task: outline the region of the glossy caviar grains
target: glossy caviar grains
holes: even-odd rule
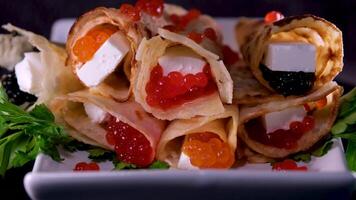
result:
[[[136,3],[135,7],[140,11],[142,11],[150,15],[155,17],[159,17],[162,16],[164,7],[164,3],[163,0],[138,0]]]
[[[266,23],[272,23],[276,21],[278,21],[284,18],[283,14],[279,13],[281,12],[275,11],[271,11],[266,14],[264,19]]]
[[[287,159],[281,162],[277,162],[272,164],[272,170],[278,171],[291,170],[302,171],[306,171],[308,170],[306,166],[298,166],[296,162],[290,159]]]
[[[106,138],[109,144],[114,145],[116,154],[118,159],[119,160],[127,163],[134,164],[139,167],[145,167],[152,163],[154,156],[154,152],[152,148],[150,143],[144,135],[134,128],[127,124],[118,120],[114,117],[110,116],[109,120],[107,121],[106,128],[107,133]]]
[[[206,65],[203,70],[203,71],[196,74],[187,74],[183,76],[180,72],[170,72],[167,76],[163,76],[163,70],[161,66],[158,65],[151,70],[150,79],[147,84],[145,89],[147,94],[146,101],[150,106],[163,109],[164,110],[177,106],[181,105],[186,102],[191,101],[200,97],[211,94],[217,89],[216,85],[211,75],[210,66]]]
[[[313,87],[315,79],[315,74],[313,73],[299,72],[289,72],[277,71],[273,71],[269,69],[264,65],[260,63],[260,69],[264,78],[274,90],[281,94],[285,96],[294,95],[303,95],[311,90]]]
[[[279,129],[271,133],[266,133],[266,130],[259,118],[253,119],[246,123],[245,126],[247,132],[250,138],[259,142],[266,145],[273,146],[278,148],[291,149],[296,147],[298,141],[303,135],[305,133],[312,130],[315,125],[315,119],[311,116],[305,116],[303,121],[295,121],[290,123],[288,130],[283,129]]]
[[[140,14],[139,10],[135,7],[129,4],[122,4],[120,7],[119,11],[130,19],[130,20],[135,21],[136,21],[140,20]]]
[[[72,170],[77,171],[99,171],[100,169],[99,165],[97,163],[93,162],[89,163],[84,162],[80,162],[76,164],[74,169]]]
[[[189,157],[192,164],[193,165],[200,168],[230,168],[235,160],[233,151],[230,147],[228,143],[222,141],[219,136],[213,133],[209,132],[204,132],[202,133],[196,133],[187,135],[184,143],[182,149],[183,152]]]

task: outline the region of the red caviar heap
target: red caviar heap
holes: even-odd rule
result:
[[[245,126],[248,133],[251,138],[262,143],[263,144],[280,148],[291,149],[296,147],[298,141],[306,132],[310,131],[314,128],[315,122],[313,116],[305,116],[303,121],[295,121],[290,123],[289,130],[279,129],[271,133],[267,134],[265,129],[262,123],[256,120],[250,120]]]
[[[147,167],[153,161],[154,157],[154,152],[152,148],[150,143],[144,135],[134,128],[127,124],[118,120],[114,117],[110,116],[109,120],[107,121],[106,128],[107,133],[106,138],[109,144],[114,145],[117,158],[121,161],[132,164],[134,164],[139,167]]]
[[[272,164],[272,170],[280,171],[287,170],[293,170],[302,171],[306,171],[308,170],[306,166],[302,166],[298,167],[297,163],[293,160],[289,159],[287,159],[281,162],[277,162]]]
[[[146,101],[150,106],[159,108],[164,109],[168,109],[175,106],[180,105],[188,101],[190,101],[200,97],[206,95],[213,93],[216,89],[216,85],[211,75],[210,66],[206,65],[203,70],[203,72],[200,72],[194,75],[192,74],[188,74],[183,76],[180,72],[170,72],[167,76],[163,76],[163,71],[162,66],[158,65],[151,70],[150,79],[145,88],[147,94]]]
[[[229,46],[225,45],[224,45],[222,50],[223,56],[223,62],[228,66],[230,66],[236,63],[240,58],[239,59],[239,54],[231,49]]]
[[[233,151],[230,147],[228,143],[222,141],[216,134],[209,132],[204,132],[202,133],[196,133],[187,135],[184,143],[182,148],[184,153],[190,158],[190,162],[195,166],[201,168],[230,168],[233,164],[235,160]]]
[[[99,165],[97,163],[93,162],[89,163],[83,162],[79,162],[79,164],[78,162],[73,170],[76,171],[99,171],[100,169]]]
[[[201,12],[199,10],[195,9],[190,9],[185,15],[179,16],[174,14],[170,16],[171,21],[172,21],[176,28],[176,30],[180,31],[184,30],[189,23],[194,20],[199,18],[201,14]]]
[[[194,32],[189,32],[187,36],[191,39],[195,41],[197,43],[201,43],[205,37],[206,38],[207,38],[211,40],[216,42],[217,40],[217,35],[214,29],[210,28],[206,28],[202,34]]]
[[[281,13],[277,11],[272,11],[268,12],[265,16],[264,21],[267,23],[272,23],[276,21],[278,21],[284,18],[284,15]]]
[[[164,4],[163,0],[140,0],[136,2],[135,6],[134,6],[130,4],[122,4],[119,9],[119,13],[120,12],[129,18],[130,20],[135,21],[139,21],[141,16],[140,15],[141,12],[144,12],[151,16],[155,17],[159,17],[163,15]]]

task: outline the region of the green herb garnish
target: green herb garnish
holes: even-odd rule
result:
[[[355,88],[341,98],[341,105],[336,122],[332,128],[331,132],[334,138],[342,138],[347,140],[348,144],[346,150],[346,159],[350,170],[356,171],[356,88]]]
[[[53,115],[45,105],[36,105],[31,111],[27,112],[10,102],[2,86],[0,86],[0,176],[3,176],[7,170],[16,167],[20,167],[30,161],[34,160],[39,153],[44,153],[50,156],[53,160],[58,161],[62,160],[56,147],[58,145],[67,143],[72,140],[65,132],[63,128],[55,123]]]

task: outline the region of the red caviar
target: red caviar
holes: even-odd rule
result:
[[[217,40],[217,36],[215,30],[211,28],[208,28],[204,30],[204,33],[200,34],[201,33],[192,32],[188,33],[187,37],[193,40],[197,43],[201,43],[205,37],[206,38],[207,38],[213,41],[216,41]]]
[[[201,43],[204,37],[204,35],[194,32],[191,32],[186,36],[191,39],[197,43]]]
[[[276,21],[278,21],[284,18],[284,15],[277,11],[271,11],[266,14],[264,19],[266,23],[272,23]]]
[[[145,167],[149,165],[153,161],[154,157],[154,152],[152,148],[150,143],[144,135],[134,128],[127,124],[118,120],[115,117],[111,116],[110,117],[106,124],[106,132],[107,130],[106,138],[109,144],[114,145],[117,158],[121,161],[128,163],[137,165],[139,167]]]
[[[170,16],[171,21],[179,28],[177,29],[184,30],[189,23],[194,20],[200,17],[201,13],[199,10],[195,9],[190,9],[185,15],[179,16],[174,14]]]
[[[237,62],[240,58],[239,59],[239,54],[231,49],[229,46],[225,45],[224,45],[222,50],[223,52],[223,61],[227,66],[232,65]]]
[[[135,7],[140,11],[142,11],[150,15],[155,17],[159,17],[162,16],[164,7],[164,3],[163,0],[138,0],[136,3]]]
[[[99,165],[97,163],[93,162],[89,163],[84,162],[80,162],[76,164],[74,169],[72,170],[77,171],[99,171],[100,169]]]
[[[80,62],[85,62],[89,61],[104,42],[113,34],[119,30],[114,26],[108,24],[104,24],[95,27],[92,29],[84,36],[78,40],[76,42],[73,48],[73,52],[78,58]]]
[[[291,149],[296,147],[298,141],[303,135],[305,133],[313,129],[315,124],[314,118],[311,116],[305,116],[302,122],[297,121],[289,123],[289,130],[279,129],[271,133],[266,134],[266,130],[262,123],[259,119],[255,119],[251,120],[245,124],[245,129],[246,127],[247,132],[251,138],[263,144],[280,148]]]
[[[189,157],[192,164],[193,165],[200,168],[230,168],[233,164],[235,160],[233,151],[228,143],[222,141],[219,136],[213,133],[209,132],[204,132],[202,133],[195,133],[187,135],[184,143],[182,149],[183,152]]]
[[[140,19],[140,14],[139,10],[135,7],[129,4],[122,4],[120,7],[119,11],[123,14],[127,16],[130,20],[135,21],[141,20]]]
[[[158,65],[153,68],[150,75],[150,79],[147,84],[145,89],[147,93],[146,101],[150,106],[160,108],[164,110],[180,105],[186,102],[191,101],[200,97],[211,94],[217,89],[216,85],[212,77],[209,64],[203,68],[203,72],[200,72],[194,75],[192,74],[188,74],[184,76],[179,72],[170,72],[167,76],[163,76],[163,71],[162,66]]]
[[[281,162],[277,162],[272,164],[272,169],[277,171],[288,170],[306,171],[308,170],[306,166],[300,166],[298,167],[297,163],[294,161],[290,159],[287,159]]]

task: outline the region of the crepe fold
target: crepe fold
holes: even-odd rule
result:
[[[288,17],[270,24],[265,24],[261,19],[256,19],[242,18],[235,28],[236,37],[239,44],[244,59],[251,69],[253,75],[257,78],[260,83],[272,91],[275,91],[264,78],[260,69],[260,65],[264,58],[267,47],[270,42],[302,42],[314,45],[316,49],[316,61],[315,80],[312,91],[316,90],[328,82],[332,81],[335,77],[343,68],[343,49],[342,32],[333,24],[321,18],[311,15],[303,15],[297,16]]]
[[[115,148],[106,141],[106,131],[100,124],[92,122],[85,112],[83,104],[88,103],[92,104],[100,108],[112,116],[136,129],[145,136],[150,143],[153,150],[155,150],[161,135],[165,127],[165,122],[157,119],[145,112],[139,104],[131,100],[121,103],[105,97],[91,93],[87,90],[83,90],[77,92],[71,93],[64,96],[58,97],[52,102],[51,110],[56,114],[56,119],[67,126],[70,135],[74,138],[85,143],[112,150]]]
[[[36,89],[32,90],[32,94],[38,97],[36,104],[45,103],[43,104],[49,105],[53,98],[57,96],[66,94],[67,93],[82,89],[83,88],[78,78],[73,74],[71,70],[65,67],[65,62],[67,57],[67,53],[63,47],[50,42],[44,37],[31,32],[12,25],[13,24],[8,24],[1,26],[6,30],[15,34],[20,35],[18,39],[19,41],[21,37],[22,42],[18,44],[23,46],[29,50],[35,47],[39,52],[32,52],[39,55],[40,59],[37,67],[39,68],[41,73],[36,78]],[[15,41],[12,41],[9,47],[11,51],[18,51],[16,45]],[[11,57],[11,53],[9,52],[4,55]],[[24,42],[27,43],[20,44]],[[40,71],[35,71],[38,73]],[[1,49],[0,52],[1,55]]]
[[[135,74],[133,91],[136,101],[141,104],[146,111],[153,114],[156,117],[160,119],[170,120],[177,119],[188,119],[195,116],[210,116],[224,112],[224,108],[223,103],[232,103],[232,95],[233,85],[232,80],[223,62],[219,60],[219,56],[205,49],[190,39],[182,35],[171,32],[164,29],[158,29],[159,36],[154,37],[149,40],[143,39],[137,52],[136,59],[138,63],[137,73]],[[162,56],[168,48],[176,45],[180,45],[189,48],[204,59],[210,66],[211,72],[217,86],[218,90],[212,94],[204,96],[170,109],[164,110],[149,106],[146,101],[147,94],[145,90],[147,84],[150,78],[150,73],[157,64],[158,62],[158,58]]]
[[[339,105],[339,100],[343,89],[334,82],[329,82],[317,90],[307,96],[295,98],[286,98],[283,100],[277,100],[260,104],[255,106],[249,105],[240,106],[239,125],[238,136],[246,143],[249,148],[258,153],[271,158],[281,158],[297,152],[304,151],[308,149],[321,139],[328,134],[333,124],[336,117]],[[315,122],[314,129],[303,134],[294,147],[289,149],[285,148],[278,148],[274,146],[263,144],[251,138],[247,132],[245,124],[251,120],[261,117],[268,113],[279,111],[297,106],[302,106],[309,102],[314,102],[326,97],[329,99],[327,105],[321,109],[317,109],[311,112]]]
[[[195,133],[207,132],[211,132],[217,134],[222,141],[228,143],[234,152],[237,148],[237,140],[238,112],[238,107],[231,105],[227,105],[225,108],[225,112],[218,114],[210,116],[202,117],[196,117],[189,119],[184,119],[172,121],[162,135],[162,136],[157,149],[157,159],[160,160],[165,161],[171,165],[171,167],[177,167],[178,160],[181,153],[181,148],[184,136]]]
[[[93,28],[99,25],[109,24],[117,27],[119,31],[125,35],[130,44],[130,50],[123,60],[122,65],[116,71],[123,72],[121,77],[117,74],[110,76],[97,86],[89,89],[93,92],[99,93],[104,96],[111,97],[120,101],[125,101],[130,97],[131,91],[131,87],[126,87],[130,85],[132,74],[135,74],[135,61],[134,56],[136,52],[137,48],[143,37],[147,37],[149,33],[143,24],[139,22],[133,22],[124,15],[120,13],[118,9],[102,7],[98,7],[80,16],[71,28],[67,40],[66,47],[68,54],[67,64],[74,69],[72,70],[76,73],[76,69],[81,67],[84,63],[80,62],[74,53],[74,46],[78,40],[84,36]],[[128,88],[125,92],[122,88]]]

